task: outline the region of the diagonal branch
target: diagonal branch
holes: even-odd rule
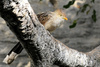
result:
[[[96,67],[97,60],[96,62],[95,57],[95,56],[92,55],[92,57],[88,52],[87,54],[80,52],[77,51],[73,49],[69,48],[59,41],[54,38],[49,32],[44,29],[43,25],[41,25],[36,16],[30,5],[27,0],[0,0],[0,14],[1,16],[6,22],[11,31],[13,31],[13,32],[16,36],[20,42],[27,52],[33,62],[34,66],[37,67],[52,67],[52,65],[57,65],[61,67],[68,67],[66,66],[71,67]],[[100,53],[99,54],[100,56]]]

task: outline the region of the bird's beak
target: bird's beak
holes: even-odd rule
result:
[[[68,18],[66,17],[63,18],[66,20],[68,20]]]

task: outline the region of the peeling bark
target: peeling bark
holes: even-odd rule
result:
[[[35,67],[52,67],[54,65],[58,65],[60,67],[96,67],[97,65],[97,60],[95,59],[99,58],[96,56],[100,55],[100,49],[97,48],[90,52],[86,53],[79,52],[66,46],[62,43],[54,38],[48,31],[46,31],[42,24],[41,25],[37,18],[37,17],[31,7],[27,0],[0,0],[0,14],[1,16],[6,22],[11,31],[15,34],[18,39],[27,52],[30,57],[32,61],[32,65],[33,63]],[[94,53],[97,52],[98,54],[98,55]],[[96,55],[93,55],[94,54]]]

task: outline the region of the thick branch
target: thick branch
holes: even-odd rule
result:
[[[22,45],[26,50],[34,64],[35,67],[52,67],[52,65],[57,65],[63,67],[68,67],[66,66],[73,67],[96,67],[96,64],[95,57],[84,53],[79,52],[75,50],[69,48],[63,44],[59,41],[52,37],[49,32],[47,32],[44,28],[39,22],[34,12],[30,6],[30,5],[27,0],[0,0],[0,14],[2,18],[6,20],[7,24],[9,27],[17,37],[18,39],[22,44]]]

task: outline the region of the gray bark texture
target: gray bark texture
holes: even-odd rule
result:
[[[97,65],[97,61],[100,57],[99,58],[100,52],[100,46],[89,52],[85,53],[79,52],[76,50],[70,48],[64,45],[64,44],[57,40],[47,31],[45,29],[40,23],[37,18],[37,17],[31,7],[27,0],[0,0],[0,14],[2,18],[6,21],[7,25],[10,29],[16,36],[20,42],[27,52],[30,57],[31,61],[32,59],[32,65],[33,63],[34,67],[53,67],[53,65],[56,65],[60,67],[96,67]]]

